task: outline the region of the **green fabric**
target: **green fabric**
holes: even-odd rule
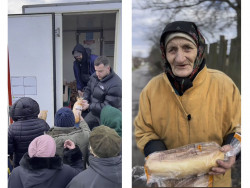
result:
[[[105,158],[116,157],[120,152],[121,141],[121,137],[119,136],[115,130],[109,127],[104,125],[100,125],[100,126],[95,127],[90,134],[89,141],[89,143],[92,149],[94,154],[101,158]]]
[[[56,154],[57,154],[61,157],[63,157],[63,153],[64,145],[65,140],[69,139],[73,141],[76,145],[78,145],[84,157],[88,156],[87,155],[89,142],[89,137],[90,131],[88,126],[86,122],[83,120],[82,122],[81,120],[79,127],[57,127],[55,126],[48,131],[47,134],[53,137],[56,143]]]
[[[109,105],[107,105],[102,109],[100,117],[100,121],[101,125],[104,125],[109,127],[113,129],[117,132],[120,137],[122,137],[122,114],[120,110]]]

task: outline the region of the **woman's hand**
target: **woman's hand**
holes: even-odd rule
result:
[[[74,142],[70,140],[66,140],[64,143],[64,148],[66,148],[71,149],[69,150],[75,149],[75,143]]]
[[[226,171],[232,167],[235,162],[236,158],[236,156],[231,156],[233,157],[229,157],[229,159],[227,161],[219,160],[216,161],[218,165],[218,167],[213,167],[209,173],[211,175],[225,174]],[[229,151],[231,148],[231,146],[229,145],[224,145],[221,149],[221,151],[225,153]]]

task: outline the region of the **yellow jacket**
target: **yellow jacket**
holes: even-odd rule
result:
[[[237,126],[241,124],[241,104],[240,93],[238,89],[231,79],[223,73],[217,70],[209,69],[205,66],[202,70],[196,77],[193,82],[193,87],[189,88],[182,96],[178,96],[175,92],[165,73],[160,74],[151,80],[141,92],[139,106],[139,111],[134,123],[135,127],[135,135],[138,148],[143,152],[145,145],[151,140],[162,140],[168,149],[176,148],[184,145],[201,142],[209,142],[213,141],[221,145],[228,134],[236,132]],[[214,186],[231,186],[231,171],[228,170],[224,177],[221,175],[214,177]],[[190,115],[192,119],[188,120],[188,115]]]

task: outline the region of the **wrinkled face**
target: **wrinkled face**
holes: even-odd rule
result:
[[[196,58],[197,54],[197,47],[190,41],[186,39],[177,37],[178,38],[174,38],[169,42],[168,43],[166,47],[166,55],[167,59],[170,64],[172,71],[175,76],[182,77],[186,77],[190,75],[193,70],[194,62]]]
[[[96,74],[99,80],[101,80],[105,77],[110,73],[110,66],[106,65],[108,66],[104,66],[103,64],[99,64],[101,65],[95,66],[95,68]]]
[[[74,55],[73,53],[75,59],[77,60],[75,61],[81,62],[83,57],[82,58],[82,53],[77,51],[74,51]]]

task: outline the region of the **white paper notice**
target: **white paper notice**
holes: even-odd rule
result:
[[[11,85],[14,86],[18,86],[23,85],[23,77],[11,77]]]
[[[12,95],[24,95],[25,94],[24,87],[25,86],[13,86],[12,88],[11,86],[11,91]]]
[[[27,87],[29,86],[23,88],[25,88],[25,95],[36,95],[37,94],[36,87],[31,87],[33,86]]]
[[[36,88],[37,82],[36,77],[24,77],[24,86],[35,86]]]
[[[17,77],[11,77],[11,90],[12,98],[20,98],[20,96],[33,95],[37,95],[37,78],[34,76],[21,76]]]

